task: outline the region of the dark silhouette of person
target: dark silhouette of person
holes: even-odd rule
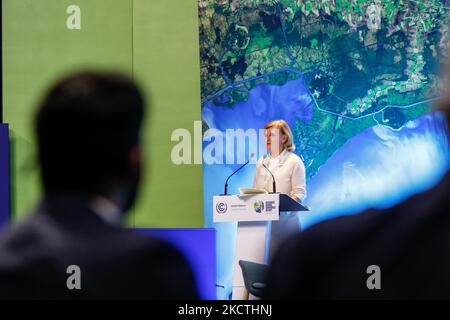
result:
[[[270,266],[265,295],[265,299],[450,299],[450,170],[445,175],[438,184],[429,190],[415,195],[395,206],[384,210],[371,209],[359,214],[335,218],[318,224],[286,240]],[[450,120],[450,106],[448,98],[444,104],[447,120]]]
[[[198,295],[192,271],[184,257],[174,247],[164,242],[121,227],[122,218],[134,202],[140,179],[141,159],[140,130],[144,114],[144,100],[139,90],[132,80],[121,74],[84,72],[67,77],[51,88],[38,109],[35,124],[37,134],[38,154],[44,192],[43,199],[28,219],[12,228],[9,232],[3,232],[0,242],[0,299],[197,299]]]

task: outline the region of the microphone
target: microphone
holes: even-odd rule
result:
[[[224,194],[222,195],[228,195],[228,182],[231,177],[245,166],[246,166],[253,157],[254,156],[254,152],[253,154],[252,152],[248,160],[241,166],[230,175],[228,177],[226,180],[224,190]]]
[[[273,181],[272,187],[273,189],[272,193],[277,193],[276,190],[276,182],[273,174],[264,163],[263,161],[262,163],[263,167],[271,174]]]

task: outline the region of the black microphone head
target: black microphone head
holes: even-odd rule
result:
[[[224,195],[227,195],[228,187],[228,182],[230,178],[244,167],[250,162],[250,160],[254,155],[254,153],[251,153],[250,158],[236,170],[230,174],[227,178],[225,182]]]

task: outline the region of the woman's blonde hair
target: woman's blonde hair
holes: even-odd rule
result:
[[[275,128],[280,130],[282,134],[286,135],[288,138],[286,142],[285,141],[284,146],[288,151],[292,151],[295,150],[295,146],[292,132],[288,124],[283,120],[273,120],[268,123],[264,126],[264,130],[265,129]]]

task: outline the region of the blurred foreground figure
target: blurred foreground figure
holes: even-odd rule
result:
[[[51,89],[38,110],[35,124],[38,138],[38,153],[45,196],[31,217],[2,236],[0,243],[0,298],[67,299],[196,299],[197,295],[192,273],[183,257],[171,246],[161,241],[144,236],[120,227],[123,215],[134,204],[141,168],[140,130],[144,111],[144,102],[138,89],[130,79],[117,74],[82,73],[65,79]]]
[[[271,299],[450,299],[450,170],[439,183],[428,191],[416,195],[393,207],[383,210],[369,210],[361,214],[336,218],[319,224],[287,240],[276,256],[270,268],[266,298]],[[450,100],[447,95],[443,100],[443,109],[450,121]]]

